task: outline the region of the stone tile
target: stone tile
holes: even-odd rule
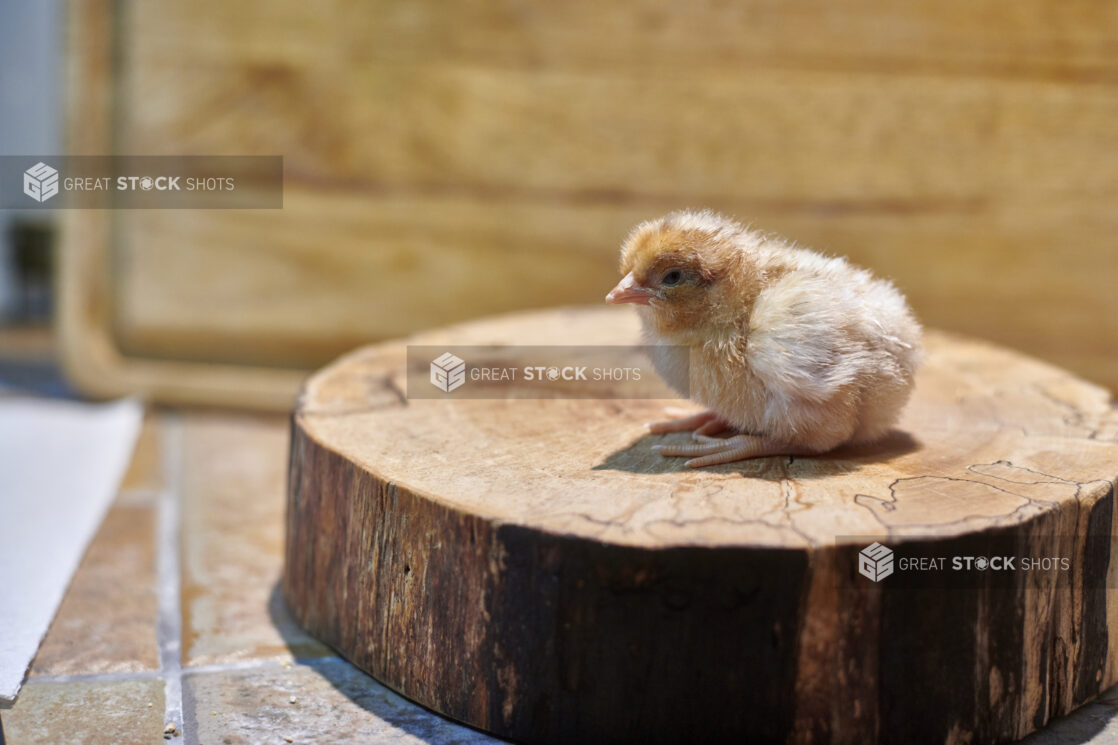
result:
[[[391,743],[395,745],[441,745],[453,743],[465,745],[503,742],[443,718],[409,702],[342,660],[320,660],[287,668],[272,667],[216,673],[188,674],[184,681],[185,743],[225,743],[229,745],[263,742],[313,743],[320,745],[351,743]]]
[[[131,462],[122,481],[121,491],[126,493],[134,491],[155,492],[164,486],[163,470],[163,437],[164,415],[161,410],[149,407],[146,411]]]
[[[159,680],[47,683],[29,682],[22,690],[13,709],[0,712],[7,741],[11,745],[57,745],[61,743],[81,743],[85,745],[124,745],[162,742],[164,708],[163,683]]]
[[[156,635],[157,605],[154,538],[155,514],[150,506],[118,506],[110,509],[74,576],[48,632],[32,664],[31,675],[86,674],[154,670],[160,667]]]
[[[332,654],[327,648],[311,638],[292,621],[278,591],[283,559],[286,471],[288,452],[288,418],[200,414],[187,414],[183,421],[182,506],[184,662],[189,665],[214,664],[249,659],[280,657],[312,657]]]

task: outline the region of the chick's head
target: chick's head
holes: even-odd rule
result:
[[[701,343],[739,326],[742,316],[748,314],[749,287],[754,277],[739,241],[744,229],[735,223],[708,212],[699,213],[681,212],[643,223],[633,230],[623,244],[620,265],[623,278],[605,299],[612,304],[635,303],[647,327],[664,339],[676,343]]]

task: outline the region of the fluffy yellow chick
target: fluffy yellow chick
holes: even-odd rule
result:
[[[678,354],[653,352],[653,365],[668,384],[710,409],[702,414],[648,425],[653,433],[693,430],[696,444],[653,446],[665,456],[688,456],[687,466],[698,467],[772,455],[822,454],[844,443],[866,443],[881,438],[894,424],[910,393],[921,352],[921,329],[901,293],[890,284],[840,258],[825,257],[712,213],[683,211],[640,224],[628,236],[621,251],[621,282],[605,297],[608,303],[635,303],[648,344],[660,347],[681,345],[691,348],[689,367],[681,365]],[[736,431],[731,437],[712,437],[727,430]]]

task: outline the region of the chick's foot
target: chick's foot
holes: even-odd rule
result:
[[[707,411],[691,415],[645,424],[651,433],[656,434],[685,431],[693,431],[697,435],[709,435],[724,431],[732,427],[712,411]],[[670,408],[665,411],[670,416],[682,410]]]
[[[690,458],[684,464],[693,468],[723,464],[754,458],[778,455],[797,455],[808,454],[805,450],[759,436],[742,434],[723,439],[703,437],[704,444],[681,444],[653,445],[652,449],[665,456],[682,456]]]

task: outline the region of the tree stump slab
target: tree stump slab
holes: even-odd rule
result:
[[[528,743],[622,742],[987,743],[1022,737],[1118,681],[1118,597],[1107,593],[1118,573],[1112,546],[1118,453],[1118,411],[1107,392],[1051,365],[978,341],[930,331],[914,395],[892,437],[872,447],[846,448],[821,457],[775,457],[696,470],[650,451],[650,445],[690,435],[648,435],[642,423],[663,417],[663,400],[440,400],[405,398],[405,344],[636,344],[639,326],[630,308],[557,310],[489,319],[355,351],[311,377],[293,413],[284,594],[299,623],[362,669],[411,700],[497,736]],[[876,581],[858,573],[865,562],[886,574],[881,551],[866,559],[859,553],[875,541],[892,551],[893,573]],[[952,570],[953,559],[991,562]]]

